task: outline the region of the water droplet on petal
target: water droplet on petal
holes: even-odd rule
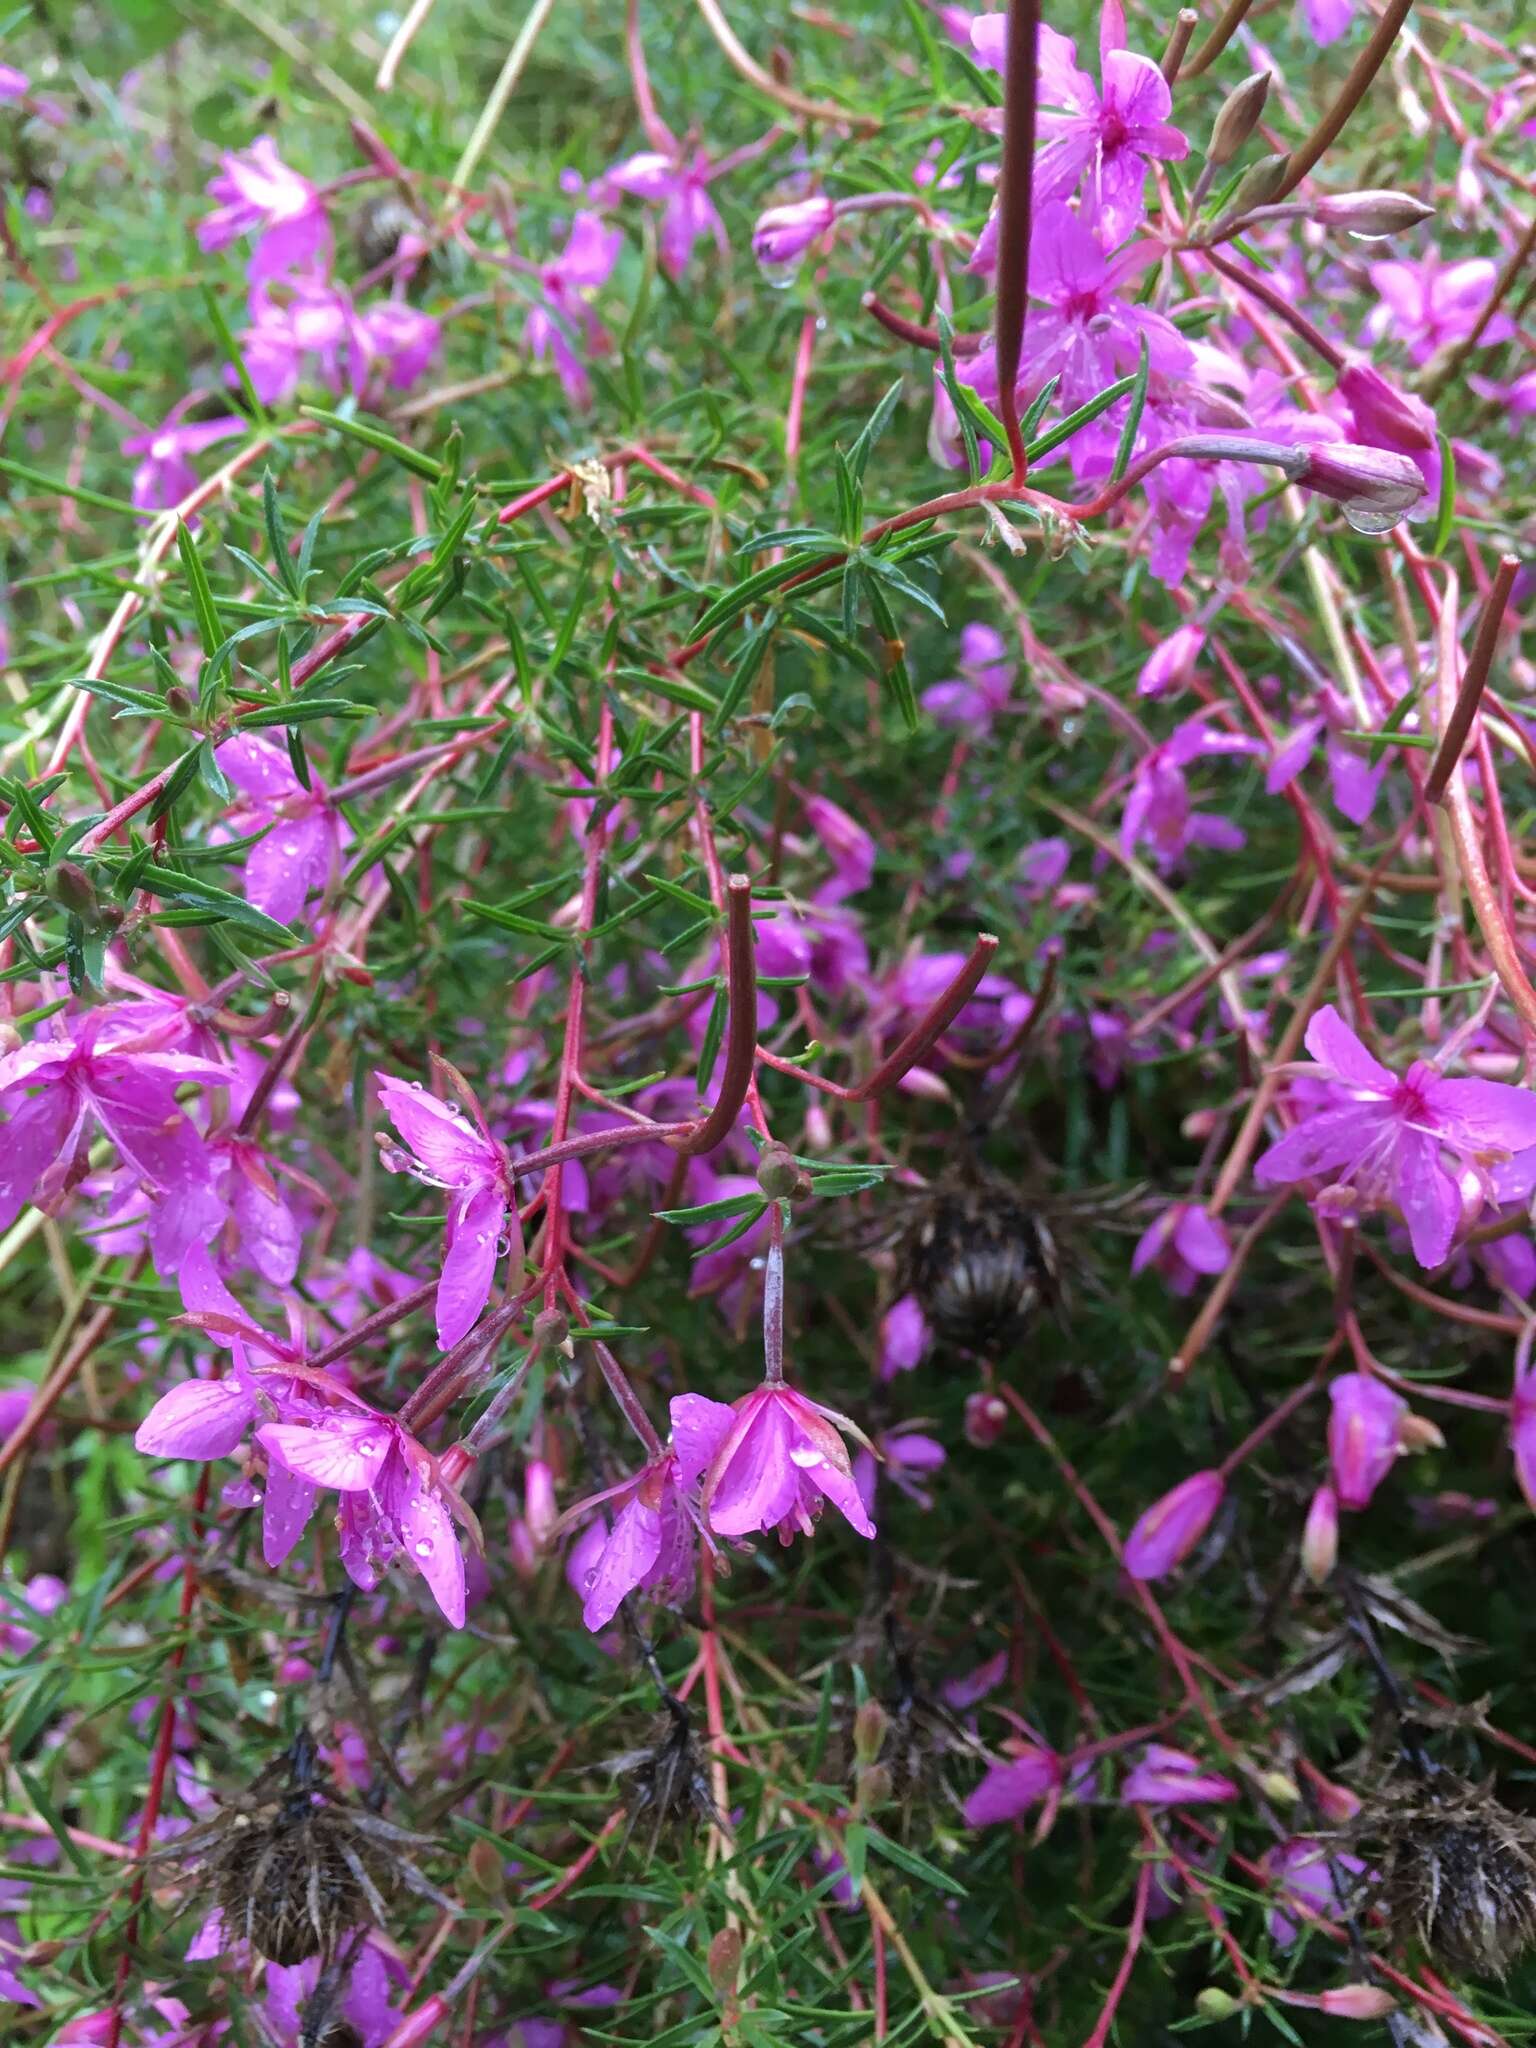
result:
[[[824,1459],[820,1452],[808,1446],[796,1446],[791,1448],[789,1455],[792,1463],[802,1469],[811,1470],[823,1465]]]
[[[415,1543],[414,1548],[415,1554],[418,1558],[425,1559],[432,1555],[434,1546],[429,1539],[423,1538]]]
[[[1366,534],[1387,533],[1400,523],[1404,516],[1402,511],[1385,510],[1366,501],[1345,501],[1343,508],[1346,520],[1355,531]]]
[[[509,1255],[512,1247],[512,1241],[509,1235],[504,1233],[497,1237],[496,1249],[498,1257],[505,1257]]]
[[[583,1576],[583,1591],[590,1591],[596,1582],[597,1576],[596,1568],[586,1570]]]

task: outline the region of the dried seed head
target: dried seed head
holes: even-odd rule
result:
[[[919,1209],[909,1234],[906,1260],[911,1286],[930,1326],[945,1342],[975,1351],[997,1351],[1015,1344],[1026,1332],[1043,1304],[1056,1298],[1058,1271],[1054,1242],[1046,1225],[1019,1200],[1008,1183],[991,1177],[941,1180]]]
[[[632,1829],[642,1821],[648,1823],[652,1850],[663,1829],[690,1827],[719,1820],[710,1789],[705,1763],[694,1736],[691,1718],[682,1704],[670,1705],[656,1724],[649,1746],[611,1759],[608,1767],[621,1782]]]
[[[1466,1976],[1504,1978],[1536,1940],[1536,1822],[1503,1806],[1488,1783],[1474,1786],[1441,1769],[1428,1779],[1391,1780],[1367,1800],[1348,1833],[1369,1846],[1379,1867],[1378,1894],[1395,1937],[1416,1939],[1438,1966]]]

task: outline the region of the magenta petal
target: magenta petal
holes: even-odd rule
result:
[[[382,1073],[376,1074],[382,1108],[420,1163],[447,1186],[465,1186],[494,1177],[500,1167],[497,1150],[458,1109],[428,1094],[418,1085]]]
[[[406,1560],[421,1574],[444,1616],[454,1628],[464,1625],[466,1605],[466,1579],[464,1561],[451,1515],[436,1494],[420,1486],[412,1491],[401,1510],[398,1534]]]
[[[1522,1087],[1474,1078],[1432,1081],[1425,1091],[1433,1117],[1452,1145],[1464,1145],[1469,1149],[1517,1153],[1536,1145],[1536,1093]]]
[[[1280,1185],[1338,1171],[1356,1163],[1375,1141],[1383,1120],[1368,1103],[1324,1111],[1308,1117],[1256,1160],[1253,1170],[1255,1179],[1265,1185]]]
[[[972,1827],[1013,1820],[1048,1796],[1060,1779],[1060,1761],[1049,1751],[1035,1748],[1026,1755],[992,1766],[967,1799],[964,1806],[964,1819]]]
[[[317,811],[300,818],[278,818],[262,840],[247,853],[244,870],[244,892],[249,903],[275,920],[292,928],[300,917],[312,891],[323,887],[330,867],[331,829],[325,813]]]
[[[285,1562],[302,1537],[318,1499],[318,1490],[312,1482],[298,1475],[274,1457],[269,1459],[263,1502],[263,1558],[269,1568],[276,1569]]]
[[[715,1460],[736,1422],[736,1412],[732,1407],[696,1394],[687,1394],[672,1398],[669,1409],[672,1441],[678,1487],[685,1493],[693,1493],[704,1473]]]
[[[611,1621],[624,1598],[638,1587],[655,1565],[661,1552],[662,1522],[658,1510],[646,1506],[636,1495],[620,1510],[584,1589],[583,1623],[591,1632],[599,1632]]]
[[[876,1531],[850,1469],[841,1469],[823,1460],[805,1474],[803,1479],[835,1506],[856,1532],[867,1538],[873,1538]]]
[[[1205,1533],[1224,1496],[1226,1483],[1218,1471],[1208,1470],[1193,1474],[1145,1510],[1125,1540],[1123,1562],[1132,1579],[1154,1581],[1176,1568]]]
[[[798,1497],[800,1470],[791,1460],[793,1433],[780,1401],[767,1392],[752,1398],[722,1456],[708,1492],[706,1511],[710,1527],[723,1536],[743,1535],[777,1525],[791,1513]]]
[[[469,1333],[482,1313],[492,1289],[502,1233],[507,1221],[507,1202],[500,1186],[477,1189],[449,1218],[448,1241],[436,1297],[437,1332],[440,1345],[447,1351]]]
[[[1396,1077],[1369,1053],[1357,1035],[1345,1022],[1334,1005],[1321,1007],[1310,1020],[1305,1035],[1305,1046],[1314,1059],[1353,1086],[1388,1095],[1396,1088]]]
[[[1449,1253],[1461,1215],[1461,1202],[1457,1183],[1442,1165],[1438,1140],[1416,1131],[1404,1130],[1398,1142],[1394,1196],[1408,1228],[1416,1260],[1424,1268],[1440,1265]]]
[[[1197,1274],[1214,1275],[1224,1271],[1230,1261],[1230,1247],[1224,1228],[1201,1207],[1189,1205],[1182,1208],[1174,1233],[1174,1246],[1181,1257]]]
[[[9,1226],[29,1198],[40,1177],[65,1152],[73,1138],[81,1114],[78,1099],[70,1087],[53,1086],[17,1104],[0,1133],[0,1229]]]
[[[145,1455],[203,1461],[226,1456],[242,1443],[255,1413],[255,1403],[238,1383],[227,1380],[194,1380],[174,1387],[155,1404],[135,1435],[135,1448]]]
[[[250,735],[240,734],[222,743],[215,751],[216,763],[232,783],[245,795],[273,805],[303,792],[286,751]]]
[[[389,1445],[388,1426],[380,1417],[334,1414],[318,1425],[268,1424],[258,1431],[259,1444],[293,1472],[321,1486],[348,1492],[364,1492],[371,1488],[380,1475]]]

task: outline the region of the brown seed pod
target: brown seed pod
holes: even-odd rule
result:
[[[1012,1347],[1026,1334],[1043,1305],[1055,1305],[1060,1297],[1060,1268],[1054,1236],[1038,1209],[1026,1204],[1009,1182],[988,1172],[968,1171],[943,1175],[915,1204],[900,1256],[906,1288],[915,1294],[931,1328],[944,1343],[990,1354]]]
[[[1368,1851],[1378,1873],[1373,1889],[1395,1938],[1418,1941],[1435,1964],[1456,1974],[1503,1979],[1536,1940],[1536,1822],[1502,1805],[1488,1780],[1477,1786],[1439,1768],[1430,1777],[1392,1778],[1366,1801],[1348,1833]]]
[[[372,196],[354,215],[351,224],[351,235],[360,265],[364,271],[371,271],[388,262],[396,255],[403,236],[421,226],[418,217],[399,193],[391,190]]]

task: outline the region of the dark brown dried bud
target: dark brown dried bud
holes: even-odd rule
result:
[[[564,1350],[571,1340],[568,1318],[558,1309],[546,1308],[535,1317],[532,1329],[532,1342],[535,1353],[546,1355]]]
[[[91,921],[97,912],[98,902],[95,887],[86,871],[76,863],[67,859],[59,862],[49,871],[44,884],[45,891],[55,903],[85,920]]]

